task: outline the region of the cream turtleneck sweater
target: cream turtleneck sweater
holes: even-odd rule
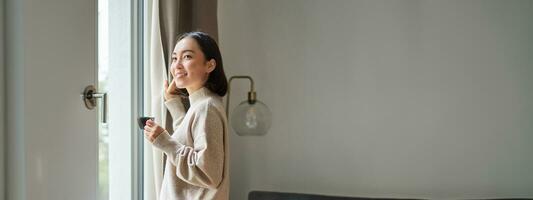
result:
[[[174,132],[171,137],[166,130],[156,138],[152,144],[163,151],[167,155],[167,159],[159,200],[225,200],[229,199],[229,153],[227,129],[227,121],[221,97],[213,93],[206,88],[202,88],[189,95],[190,105],[190,109],[186,112],[180,98],[169,99],[165,104],[169,111],[173,119]]]

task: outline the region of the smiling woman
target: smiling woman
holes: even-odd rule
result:
[[[206,34],[201,32],[191,32],[183,34],[178,38],[178,42],[175,47],[172,54],[172,61],[170,71],[172,75],[176,78],[176,86],[181,89],[182,92],[193,91],[200,87],[205,83],[205,87],[216,93],[220,96],[224,96],[227,91],[227,81],[224,70],[221,54],[217,44],[213,39],[206,39],[211,37]],[[188,85],[189,89],[186,88]]]
[[[152,120],[147,121],[144,131],[147,139],[156,148],[164,152],[167,157],[164,176],[159,199],[211,199],[224,200],[229,199],[229,151],[227,131],[227,122],[222,99],[227,89],[227,83],[223,68],[220,52],[216,43],[211,37],[204,33],[198,32],[192,32],[180,37],[174,49],[171,66],[171,74],[175,77],[171,85],[165,85],[165,104],[172,117],[173,131],[168,131]],[[189,101],[191,106],[187,111],[179,94],[178,88],[186,91],[186,97]]]
[[[181,40],[176,46],[172,55],[171,73],[174,77],[174,83],[176,87],[185,89],[188,91],[194,91],[202,87],[208,76],[211,71],[215,69],[216,61],[215,63],[214,59],[208,60],[206,59],[203,53],[202,54],[198,43],[194,39],[190,38],[186,38]]]
[[[187,1],[170,1],[148,0],[146,2],[147,11],[145,27],[145,55],[144,59],[145,63],[143,82],[144,89],[143,93],[144,99],[143,116],[155,116],[155,122],[164,126],[165,129],[172,132],[172,120],[164,104],[164,82],[171,80],[170,69],[171,58],[176,42],[178,35],[182,33],[197,30],[203,30],[211,36],[216,39],[218,31],[217,18],[217,0]],[[161,189],[164,160],[160,150],[154,149],[147,139],[144,148],[144,199],[155,199]],[[185,108],[189,107],[187,100],[184,103]]]

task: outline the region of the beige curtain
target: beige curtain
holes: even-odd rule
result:
[[[149,38],[144,39],[149,41],[145,45],[149,47],[145,66],[145,113],[155,117],[157,123],[161,124],[172,133],[172,120],[170,115],[163,104],[163,100],[164,89],[163,85],[164,81],[171,79],[168,68],[170,67],[171,54],[179,34],[191,31],[202,31],[208,33],[217,40],[217,0],[149,0],[147,7],[151,8],[148,12],[147,29],[146,34]],[[163,174],[164,158],[163,153],[153,148],[152,149],[150,144],[145,142],[144,161],[145,159],[144,194],[144,199],[151,200],[159,196]]]

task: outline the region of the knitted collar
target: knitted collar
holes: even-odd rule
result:
[[[212,96],[213,96],[212,92],[208,89],[204,87],[201,88],[195,91],[191,94],[189,94],[189,99],[191,106],[199,102],[204,99],[206,99]]]

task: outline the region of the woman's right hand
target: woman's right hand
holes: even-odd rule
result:
[[[158,136],[165,131],[163,128],[150,119],[151,120],[147,120],[145,125],[144,128],[144,133],[146,137],[149,141],[153,143]]]
[[[179,98],[179,95],[178,90],[175,83],[175,79],[172,79],[174,80],[170,83],[170,87],[167,81],[164,81],[165,94],[164,95],[165,101],[167,101],[171,99],[178,98]]]

